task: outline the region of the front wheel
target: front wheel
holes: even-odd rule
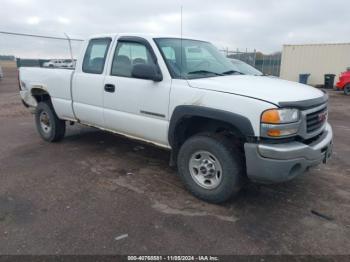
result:
[[[346,95],[350,95],[350,84],[347,84],[344,88],[344,94]]]
[[[212,135],[197,135],[187,140],[182,146],[179,152],[178,159],[178,166],[179,174],[186,187],[192,194],[201,199],[213,203],[221,203],[226,201],[238,193],[243,185],[244,177],[244,162],[242,154],[238,148],[234,147],[230,140],[220,136]]]
[[[59,119],[56,114],[51,104],[48,100],[47,102],[41,102],[37,105],[35,115],[35,119],[36,125],[38,132],[42,138],[46,141],[51,142],[55,142],[59,141],[64,137],[66,128],[65,121]]]

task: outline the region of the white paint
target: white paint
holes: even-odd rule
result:
[[[89,125],[155,144],[169,149],[168,136],[169,121],[174,110],[178,105],[194,105],[218,109],[242,115],[249,119],[252,124],[256,136],[260,135],[260,116],[264,110],[276,107],[279,102],[296,101],[316,98],[324,95],[321,91],[305,85],[267,77],[233,75],[193,80],[180,80],[171,78],[165,63],[153,40],[154,35],[136,34],[111,34],[96,36],[92,38],[105,37],[110,37],[112,41],[107,56],[103,74],[89,74],[82,71],[82,63],[88,41],[85,42],[78,60],[75,71],[60,69],[20,68],[20,78],[27,90],[20,95],[30,101],[31,97],[30,92],[32,88],[41,88],[47,91],[51,96],[56,113],[62,119],[77,121]],[[110,71],[115,48],[119,37],[125,35],[142,37],[149,41],[157,57],[159,65],[163,75],[163,81],[159,82],[131,78],[111,76]],[[108,93],[104,91],[104,84],[115,84],[115,93]],[[140,111],[156,113],[162,116],[145,114]]]

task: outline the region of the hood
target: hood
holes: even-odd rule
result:
[[[261,76],[237,75],[228,76],[205,78],[188,80],[190,86],[197,88],[229,93],[250,97],[257,99],[266,101],[280,106],[293,105],[293,103],[300,105],[303,102],[314,101],[311,103],[305,103],[309,106],[313,106],[313,104],[319,103],[325,100],[325,95],[322,91],[310,86],[294,82],[273,78]]]

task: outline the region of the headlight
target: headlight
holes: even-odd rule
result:
[[[264,111],[261,117],[261,121],[262,123],[271,124],[282,124],[289,123],[298,122],[300,118],[300,113],[298,109],[269,109],[271,110]]]
[[[300,111],[297,109],[271,109],[263,112],[261,116],[261,137],[280,138],[287,137],[295,135],[298,132],[300,123]]]

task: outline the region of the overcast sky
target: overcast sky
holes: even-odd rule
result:
[[[171,34],[180,35],[180,6],[183,5],[183,30],[185,35],[201,38],[212,41],[218,48],[241,49],[255,49],[268,53],[282,50],[282,44],[301,43],[350,42],[350,0],[344,0],[210,0],[138,0],[55,0],[0,0],[0,31],[8,31],[56,36],[63,36],[64,31],[72,37],[85,38],[92,34],[97,34],[107,32],[145,32]],[[22,37],[6,36],[0,34],[0,54],[13,54],[17,56],[36,57],[69,56],[67,44],[59,41],[51,40],[34,39]],[[78,53],[80,44],[76,43],[74,47],[74,54]]]

